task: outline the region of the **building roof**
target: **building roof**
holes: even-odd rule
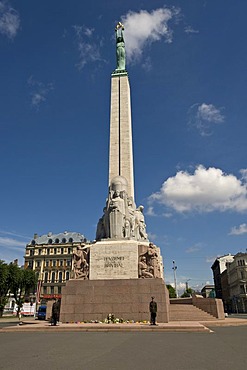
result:
[[[54,234],[53,235],[51,231],[50,233],[39,236],[35,234],[33,239],[27,244],[29,245],[52,244],[57,244],[62,243],[62,244],[66,243],[79,242],[86,242],[86,238],[81,233],[64,231],[63,233]]]

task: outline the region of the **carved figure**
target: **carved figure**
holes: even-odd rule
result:
[[[127,179],[122,176],[117,176],[112,179],[109,189],[108,197],[106,201],[106,205],[103,211],[104,215],[100,218],[97,226],[96,239],[97,240],[108,238],[120,239],[125,238],[131,238],[137,240],[148,240],[146,230],[146,228],[143,211],[143,205],[137,208],[132,197],[128,197],[127,191],[128,185]]]
[[[154,276],[156,278],[160,278],[161,276],[160,263],[159,258],[159,254],[158,249],[153,243],[149,243],[149,246],[147,252],[147,263],[152,267]]]
[[[113,195],[113,197],[109,204],[109,211],[110,231],[110,237],[113,238],[122,238],[123,236],[124,222],[124,216],[125,212],[124,205],[124,201],[120,196],[120,191],[116,190]]]
[[[129,238],[130,236],[130,223],[128,219],[125,219],[124,227],[123,231],[124,235],[125,238]]]
[[[127,215],[126,217],[128,218],[130,229],[130,234],[132,237],[135,236],[135,231],[134,233],[135,227],[135,206],[134,208],[132,197],[128,198],[127,207]]]
[[[123,32],[124,28],[123,24],[120,22],[119,21],[115,29],[116,35],[116,52],[117,64],[116,71],[125,70],[125,44],[123,36]]]
[[[143,212],[144,207],[142,206],[140,206],[136,209],[135,214],[135,228],[137,240],[141,239],[143,240],[147,240],[146,226],[144,217]]]
[[[138,267],[139,267],[139,278],[153,278],[153,271],[152,267],[147,265],[146,261],[146,257],[145,256],[141,256],[140,259]]]
[[[77,279],[84,279],[84,280],[88,279],[89,271],[89,267],[88,263],[86,259],[87,255],[87,252],[78,246],[73,252],[73,268],[74,278]]]

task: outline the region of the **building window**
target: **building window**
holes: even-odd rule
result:
[[[32,250],[34,249],[30,250],[30,256],[33,256],[34,254],[34,250]]]
[[[63,265],[63,260],[60,260],[60,267],[64,266]]]
[[[58,286],[58,294],[61,294],[61,286]]]
[[[51,282],[54,283],[55,281],[55,272],[52,272]]]
[[[50,244],[52,244],[52,239],[49,239],[48,242]]]
[[[44,283],[47,283],[48,281],[48,272],[45,272],[44,279]]]
[[[47,267],[49,267],[49,260],[46,260],[45,265]]]
[[[71,260],[67,260],[67,266],[70,267],[71,265]]]
[[[66,271],[66,280],[69,280],[70,276],[70,272],[68,271]]]
[[[42,249],[39,249],[38,252],[39,255],[43,254],[42,253]]]
[[[36,261],[36,267],[40,267],[40,261]]]
[[[50,293],[53,294],[54,294],[54,286],[51,286],[50,289]]]
[[[51,254],[50,253],[50,248],[47,248],[47,255]]]
[[[57,237],[55,240],[55,243],[59,244],[57,243],[59,243],[59,239]]]
[[[71,254],[71,248],[68,248],[68,254]]]
[[[52,260],[52,266],[55,267],[56,267],[56,260]]]
[[[62,283],[62,280],[63,274],[61,270],[59,273],[59,283]]]
[[[64,243],[66,243],[66,238],[63,238],[62,241]]]
[[[69,242],[72,243],[73,243],[73,238],[69,238]]]
[[[33,261],[29,261],[28,263],[28,267],[29,269],[33,268]]]
[[[47,294],[47,286],[44,286],[43,289],[43,294]]]
[[[61,248],[61,254],[64,254],[64,248]]]

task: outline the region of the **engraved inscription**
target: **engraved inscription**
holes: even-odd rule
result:
[[[124,256],[114,256],[110,257],[104,257],[104,267],[107,268],[123,268],[123,262],[125,258]]]

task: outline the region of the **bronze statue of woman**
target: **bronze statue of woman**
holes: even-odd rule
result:
[[[116,71],[125,71],[125,45],[124,41],[123,34],[124,27],[122,23],[118,22],[118,23],[115,29],[116,35],[116,52],[117,64]]]

